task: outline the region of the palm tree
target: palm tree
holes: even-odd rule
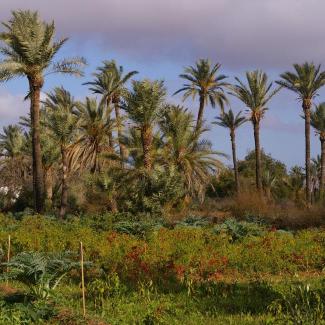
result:
[[[5,58],[0,61],[0,81],[6,81],[18,76],[23,76],[27,77],[29,84],[29,95],[31,105],[30,109],[32,124],[33,181],[35,210],[40,213],[43,208],[43,183],[42,160],[40,138],[40,121],[39,117],[40,107],[40,95],[44,82],[44,76],[51,73],[58,73],[73,74],[78,76],[82,75],[81,66],[85,64],[85,60],[81,58],[64,59],[59,62],[52,62],[56,54],[67,40],[66,38],[56,41],[53,40],[55,32],[55,27],[54,22],[49,24],[41,20],[37,12],[17,10],[12,12],[12,18],[7,22],[3,24],[5,31],[0,34],[0,40],[5,44],[0,49]]]
[[[136,128],[140,130],[143,155],[143,165],[148,172],[152,169],[152,155],[153,133],[154,127],[158,119],[161,114],[166,92],[163,81],[154,81],[144,80],[142,81],[133,81],[133,89],[125,98],[125,102],[123,105],[123,109],[128,113],[128,117],[134,122]]]
[[[123,137],[123,145],[128,152],[128,158],[129,165],[135,169],[140,169],[143,165],[143,150],[141,134],[141,130],[137,128],[130,128],[127,133]],[[152,139],[151,158],[152,164],[158,163],[159,165],[161,158],[161,152],[163,144],[162,142],[160,130],[158,130],[153,132]]]
[[[111,110],[109,106],[110,106],[111,102],[114,106],[117,128],[120,153],[122,160],[125,160],[125,151],[121,142],[122,140],[122,122],[120,114],[120,103],[121,97],[126,91],[125,85],[134,75],[138,73],[137,71],[133,71],[129,72],[124,75],[124,70],[122,66],[118,66],[114,60],[109,61],[104,61],[103,66],[96,68],[99,72],[94,74],[95,80],[93,81],[84,83],[84,85],[90,85],[90,89],[93,93],[102,95],[102,101],[105,102],[110,113]],[[110,139],[111,144],[113,143],[112,134],[110,134],[111,141]]]
[[[184,180],[185,187],[190,195],[196,195],[202,202],[204,198],[204,194],[207,186],[211,180],[211,175],[216,173],[216,171],[223,167],[222,163],[216,158],[224,154],[211,150],[211,144],[205,140],[199,140],[207,129],[199,128],[195,127],[193,115],[183,108],[179,106],[169,106],[164,113],[159,124],[163,134],[163,150],[162,154],[166,168],[175,168]]]
[[[299,166],[293,166],[290,171],[289,176],[288,178],[283,179],[285,185],[290,189],[293,194],[293,199],[294,199],[296,203],[300,203],[300,194],[303,188],[304,183],[305,175],[303,171],[303,168]]]
[[[46,115],[43,108],[40,111],[40,139],[42,151],[42,166],[44,178],[45,200],[45,209],[47,210],[51,208],[52,204],[55,170],[55,166],[60,159],[60,148],[58,148],[56,141],[54,141],[51,133],[46,126]],[[31,122],[30,113],[26,116],[21,116],[19,124],[25,128],[27,128],[29,131],[25,133],[25,138],[26,138],[24,150],[28,156],[32,156],[32,143],[31,138],[32,136],[30,130],[31,130]]]
[[[3,132],[0,136],[0,145],[1,155],[6,156],[4,157],[14,158],[20,156],[22,153],[25,141],[25,139],[21,128],[17,125],[9,125],[4,127],[3,128]]]
[[[268,82],[267,74],[259,70],[248,72],[246,72],[247,85],[242,82],[239,78],[235,78],[238,84],[231,87],[231,94],[243,102],[250,111],[250,119],[253,125],[255,145],[255,160],[256,186],[258,191],[262,191],[261,162],[260,135],[260,123],[268,108],[266,106],[270,100],[279,90],[278,88],[272,90],[272,82]]]
[[[223,114],[225,103],[229,103],[224,92],[225,87],[230,85],[224,81],[227,77],[223,74],[219,74],[219,70],[222,64],[218,63],[212,65],[210,61],[206,59],[201,59],[197,61],[195,66],[185,67],[184,74],[180,74],[180,78],[185,79],[187,83],[184,84],[182,88],[175,92],[174,95],[184,91],[183,101],[184,100],[191,96],[194,100],[197,95],[199,96],[199,108],[196,126],[198,130],[203,122],[203,117],[204,109],[208,102],[214,107],[218,104]]]
[[[325,187],[324,189],[325,183],[325,103],[320,103],[322,104],[317,105],[314,112],[311,112],[310,117],[312,127],[314,128],[319,137],[321,145],[321,155],[320,172],[319,185],[320,193],[320,197],[322,198],[324,193]]]
[[[31,162],[28,154],[25,149],[27,141],[28,140],[23,131],[18,125],[11,125],[3,127],[3,133],[0,134],[0,151],[1,161],[0,159],[1,167],[1,178],[3,186],[10,188],[13,193],[15,192],[18,193],[22,185],[23,185],[30,173],[30,166]]]
[[[325,85],[325,71],[320,71],[321,67],[320,65],[316,66],[312,63],[307,62],[301,65],[297,64],[293,65],[295,72],[286,72],[280,75],[281,80],[277,81],[279,85],[292,91],[298,95],[299,100],[301,100],[304,113],[305,125],[305,157],[306,179],[306,201],[309,206],[311,202],[310,155],[310,117],[312,104],[313,100],[318,94],[319,89]]]
[[[46,126],[52,134],[53,138],[57,141],[61,151],[61,163],[62,167],[61,176],[61,205],[59,214],[62,219],[65,216],[68,204],[68,193],[69,157],[69,151],[73,148],[73,144],[76,142],[76,138],[78,126],[78,117],[72,112],[76,106],[76,103],[70,93],[63,88],[56,87],[53,92],[47,93],[47,98],[44,103],[46,111]]]
[[[263,173],[262,178],[262,184],[268,201],[271,201],[271,193],[272,189],[276,186],[277,182],[277,178],[268,170],[267,170]]]
[[[235,176],[236,190],[238,194],[240,189],[238,170],[236,154],[236,143],[235,132],[237,128],[244,124],[247,120],[244,116],[241,115],[241,110],[238,114],[234,115],[233,111],[230,109],[228,113],[224,113],[224,114],[216,118],[218,120],[217,121],[213,123],[221,126],[230,130],[230,135],[232,147],[232,152],[234,171]]]
[[[98,104],[96,99],[87,97],[85,103],[78,103],[77,108],[74,113],[78,116],[80,123],[79,127],[81,132],[78,142],[79,147],[78,152],[79,162],[90,167],[92,173],[99,172],[101,169],[100,155],[104,152],[108,152],[112,154],[112,148],[107,143],[113,128],[113,122],[110,118],[108,111],[103,103]]]

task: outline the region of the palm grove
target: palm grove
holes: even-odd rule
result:
[[[82,195],[88,210],[100,205],[103,210],[116,211],[145,212],[166,211],[187,206],[192,202],[203,202],[207,189],[212,189],[226,169],[220,161],[221,153],[213,150],[211,143],[203,137],[208,129],[204,121],[204,111],[207,105],[220,107],[220,112],[213,124],[229,129],[233,160],[233,171],[230,176],[237,194],[243,189],[244,175],[241,176],[236,154],[236,130],[247,121],[252,124],[255,146],[253,154],[255,187],[261,198],[271,199],[270,189],[275,180],[266,166],[264,153],[260,143],[260,123],[267,112],[267,105],[282,88],[297,93],[302,105],[305,124],[305,169],[294,167],[286,179],[276,179],[290,189],[294,196],[305,187],[305,206],[323,198],[325,175],[325,103],[313,108],[313,100],[325,83],[325,72],[312,63],[295,64],[293,71],[282,73],[275,86],[261,70],[247,72],[244,80],[235,77],[236,84],[230,84],[227,77],[220,72],[220,63],[213,64],[208,60],[198,60],[194,66],[187,67],[180,77],[185,83],[175,94],[183,94],[183,99],[198,98],[199,107],[197,118],[184,107],[171,105],[166,102],[167,91],[163,81],[133,80],[138,71],[126,71],[113,60],[104,61],[93,74],[93,80],[84,83],[94,95],[82,101],[77,101],[67,89],[57,87],[46,94],[46,99],[41,102],[41,91],[47,75],[55,73],[83,76],[83,68],[87,62],[82,57],[66,58],[56,62],[56,55],[68,39],[55,40],[55,24],[42,21],[37,12],[23,11],[14,11],[10,20],[4,23],[0,37],[1,43],[0,80],[4,82],[17,77],[27,78],[29,86],[26,98],[30,103],[30,114],[21,118],[19,124],[5,127],[0,137],[1,153],[1,184],[5,197],[3,208],[13,205],[17,200],[28,206],[30,194],[33,199],[35,212],[57,209],[62,218]],[[310,160],[310,126],[315,129],[321,144],[321,154],[319,159]],[[234,113],[229,107],[229,96],[237,97],[249,113],[246,117],[242,112]],[[71,198],[71,192],[75,193],[75,198]]]

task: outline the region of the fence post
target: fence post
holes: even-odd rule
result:
[[[11,262],[10,261],[11,249],[11,237],[12,236],[8,235],[8,240],[7,255],[7,263]],[[7,268],[6,270],[8,274],[9,272],[9,267],[7,264]],[[8,286],[8,278],[6,282],[7,284]]]
[[[80,242],[80,254],[81,272],[81,277],[82,291],[82,295],[83,313],[84,318],[86,316],[86,312],[85,295],[85,291],[84,274],[84,261],[83,248],[83,244],[84,243]]]

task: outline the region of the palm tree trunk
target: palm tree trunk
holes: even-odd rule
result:
[[[33,174],[33,184],[34,204],[34,208],[37,213],[41,213],[44,208],[44,186],[42,166],[42,158],[40,138],[40,99],[41,89],[43,85],[43,81],[42,77],[29,77],[30,95],[31,100],[30,113],[31,117],[32,145]]]
[[[150,126],[143,126],[141,130],[141,135],[143,151],[143,161],[145,169],[149,171],[152,169],[152,163],[151,150],[153,138],[152,135],[152,131]]]
[[[236,150],[236,146],[235,131],[233,130],[231,130],[230,134],[232,146],[232,151],[233,163],[235,179],[236,189],[237,195],[240,191],[239,176],[238,172],[237,159]]]
[[[67,181],[68,173],[68,157],[66,148],[63,147],[65,146],[61,146],[62,169],[62,173],[61,186],[62,187],[61,192],[61,203],[59,215],[61,219],[65,216],[68,204],[68,185]]]
[[[303,105],[304,112],[305,116],[305,161],[306,181],[306,198],[307,206],[310,206],[311,202],[311,192],[310,165],[310,112],[311,102],[308,100],[304,100]]]
[[[324,198],[324,194],[325,188],[324,189],[325,183],[325,135],[323,138],[321,135],[320,139],[321,145],[321,167],[320,184],[320,196],[322,200]]]
[[[255,165],[256,173],[256,186],[257,190],[261,193],[262,192],[262,188],[261,169],[261,159],[260,140],[260,128],[259,121],[253,121],[254,132],[255,148],[255,161],[256,167]]]
[[[50,167],[44,168],[44,177],[45,195],[45,202],[46,208],[51,208],[52,204],[53,190],[53,177],[52,166]]]
[[[113,135],[111,130],[109,130],[108,135],[109,146],[112,151],[114,147],[114,144]],[[111,120],[111,108],[110,106],[111,102],[111,98],[108,98],[106,104],[107,109],[108,113],[108,118],[110,122]]]
[[[122,162],[121,164],[123,168],[123,162],[124,162],[126,158],[125,149],[122,143],[122,128],[120,112],[119,102],[117,100],[114,105],[115,109],[115,113],[117,126],[118,139],[120,152],[120,155]]]
[[[197,120],[196,129],[197,131],[200,127],[201,128],[203,121],[204,105],[205,104],[204,95],[200,95],[199,102],[199,108]]]

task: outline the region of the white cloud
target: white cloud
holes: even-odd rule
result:
[[[18,122],[19,116],[26,115],[29,110],[29,101],[23,101],[24,95],[13,95],[1,89],[0,94],[0,126],[2,127],[6,125]]]

